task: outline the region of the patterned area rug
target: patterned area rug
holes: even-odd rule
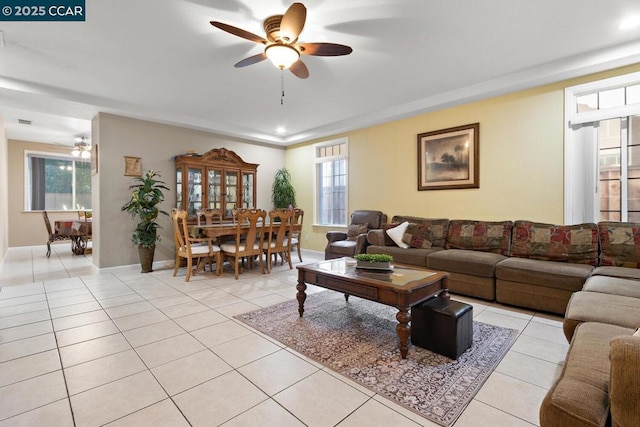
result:
[[[297,301],[289,301],[234,317],[239,320],[306,356],[317,361],[385,397],[443,426],[452,425],[475,395],[509,349],[517,336],[517,331],[473,321],[473,346],[456,360],[445,357],[410,344],[407,360],[400,359],[395,316],[397,309],[351,296],[346,303],[342,293],[328,291],[310,294],[306,299],[304,318],[299,318]]]

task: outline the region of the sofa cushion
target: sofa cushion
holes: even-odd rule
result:
[[[403,249],[396,246],[379,246],[373,245],[367,247],[367,253],[372,254],[383,254],[392,255],[394,263],[398,263],[418,266],[423,267],[427,267],[427,256],[432,253],[445,250],[443,248],[433,247],[426,249],[419,249],[413,248]]]
[[[473,251],[457,249],[450,249],[430,254],[427,258],[427,266],[432,269],[461,273],[483,277],[489,277],[493,278],[495,275],[495,267],[497,263],[507,258],[503,255],[487,252]]]
[[[609,222],[606,221],[598,223],[601,246],[600,265],[639,268],[640,266],[640,223],[618,222]]]
[[[578,324],[586,322],[594,322],[605,323],[633,329],[637,328],[640,324],[640,299],[631,297],[593,292],[587,292],[583,291],[574,293],[571,298],[567,307],[563,324],[563,330],[566,338],[570,341]]]
[[[376,229],[381,228],[382,224],[387,223],[387,216],[380,211],[368,210],[355,210],[351,215],[350,224],[367,224],[369,229]]]
[[[364,223],[366,224],[349,224],[347,230],[347,240],[349,240],[353,241],[357,240],[358,235],[362,234],[367,233],[368,228],[368,224]]]
[[[517,257],[554,261],[596,265],[598,258],[598,229],[596,224],[588,223],[566,226],[532,222],[519,220],[514,222],[512,238],[511,255]]]
[[[432,245],[433,236],[429,228],[425,227],[423,224],[419,224],[409,223],[409,225],[403,236],[402,240],[411,247],[421,249],[429,249]]]
[[[609,266],[600,266],[593,271],[592,275],[598,275],[614,277],[633,279],[640,280],[640,269],[623,267]]]
[[[610,410],[613,426],[640,426],[640,383],[640,335],[637,331],[632,337],[621,335],[613,338],[610,342],[610,372],[609,397],[611,404]]]
[[[640,280],[631,280],[622,278],[602,276],[593,276],[588,278],[581,291],[596,292],[625,296],[636,298],[640,298]]]
[[[397,226],[386,230],[386,233],[397,246],[403,249],[410,247],[407,243],[403,242],[403,237],[406,230],[409,224],[409,223],[405,221]]]
[[[343,240],[330,243],[331,252],[338,255],[349,256],[353,256],[355,248],[357,241],[355,240]]]
[[[555,262],[524,258],[511,257],[499,262],[496,267],[496,277],[506,281],[524,283],[554,288],[563,289],[570,291],[579,291],[590,274],[594,266],[573,263]]]
[[[463,249],[490,252],[505,255],[509,255],[510,242],[513,223],[510,221],[494,222],[463,220],[452,220],[449,224],[446,246],[447,249]]]
[[[432,242],[432,246],[444,248],[446,242],[449,220],[447,219],[436,219],[406,216],[397,216],[392,217],[392,223],[400,223],[405,221],[416,224],[421,224],[432,233],[433,238]]]
[[[546,395],[540,408],[540,426],[606,426],[609,413],[609,390],[610,368],[609,358],[610,348],[609,342],[614,337],[620,335],[630,335],[632,330],[617,326],[592,322],[580,325],[569,348],[561,375]]]

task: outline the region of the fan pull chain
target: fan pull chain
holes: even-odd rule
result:
[[[285,94],[284,87],[284,71],[285,70],[281,69],[281,105],[284,105],[284,98]]]

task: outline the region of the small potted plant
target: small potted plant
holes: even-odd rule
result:
[[[140,219],[132,235],[132,242],[138,245],[139,255],[143,273],[152,271],[153,258],[155,250],[155,243],[160,240],[157,230],[161,226],[155,221],[160,213],[168,216],[168,213],[159,209],[157,205],[165,199],[162,190],[169,190],[163,181],[158,180],[160,174],[154,171],[150,170],[141,177],[133,178],[137,183],[130,186],[129,189],[132,190],[131,199],[120,209],[129,213],[134,219],[137,215]]]
[[[356,267],[358,268],[387,270],[391,270],[391,261],[393,260],[392,256],[384,254],[358,254],[354,257],[356,260]]]

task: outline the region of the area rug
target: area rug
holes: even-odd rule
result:
[[[297,301],[293,300],[237,316],[235,318],[302,354],[440,425],[448,427],[453,424],[507,352],[517,336],[518,331],[473,321],[473,346],[456,361],[410,344],[407,360],[400,359],[395,317],[397,309],[351,296],[347,303],[340,292],[322,291],[307,296],[304,317],[299,318]]]

